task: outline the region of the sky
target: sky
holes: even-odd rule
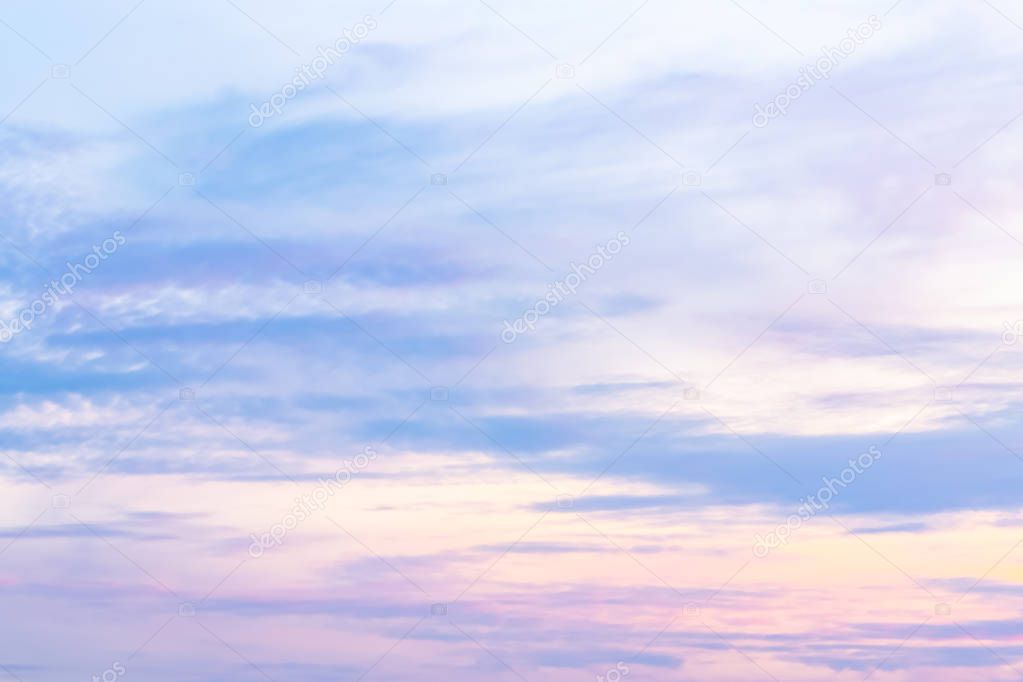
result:
[[[7,0],[0,10],[0,680],[202,682],[693,680],[1002,681],[1023,677],[1023,381],[1023,206],[1021,198],[1023,11],[1006,0],[827,0],[823,2],[646,0],[386,0],[274,2],[267,0]]]

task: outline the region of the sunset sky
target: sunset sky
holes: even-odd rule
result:
[[[7,0],[0,16],[0,681],[290,682],[791,680],[999,682],[1023,677],[1023,158],[1023,9],[1007,0],[862,1],[472,0],[182,0]]]

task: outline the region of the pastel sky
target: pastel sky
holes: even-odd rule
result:
[[[0,17],[0,681],[201,682],[693,680],[999,681],[1023,677],[1023,199],[1023,9],[1007,0],[719,0],[418,0],[90,0],[6,0]]]

